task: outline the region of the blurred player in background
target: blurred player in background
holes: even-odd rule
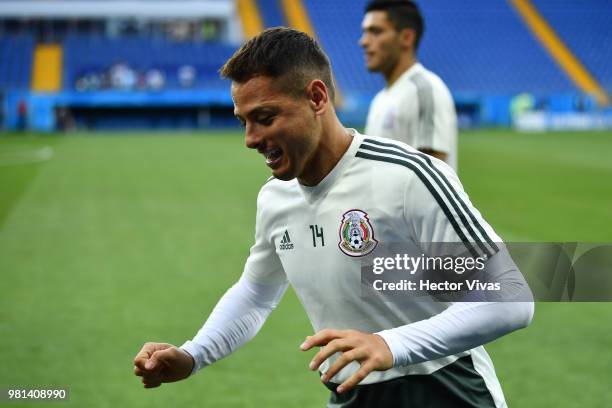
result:
[[[453,100],[448,89],[441,79],[418,62],[416,53],[424,30],[424,22],[417,5],[410,0],[372,0],[366,7],[362,26],[363,34],[359,42],[365,53],[367,68],[372,72],[381,72],[386,82],[386,87],[379,92],[371,103],[365,130],[368,135],[385,137],[404,142],[425,153],[447,162],[453,169],[457,170],[457,119]]]
[[[492,364],[482,344],[527,325],[532,318],[532,302],[413,302],[407,307],[389,302],[379,291],[363,298],[360,283],[363,257],[390,243],[456,242],[482,254],[492,268],[508,279],[508,270],[495,267],[506,254],[493,243],[501,240],[471,205],[455,174],[446,166],[400,142],[365,136],[342,126],[333,107],[334,87],[328,58],[314,40],[302,32],[286,28],[268,29],[244,44],[222,68],[222,75],[232,80],[233,111],[245,128],[246,145],[262,154],[273,175],[261,188],[257,202],[255,241],[239,281],[225,293],[197,335],[179,348],[166,343],[146,343],[134,360],[135,371],[148,389],[183,379],[233,352],[256,335],[291,283],[303,305],[316,333],[307,337],[300,348],[306,350],[321,346],[308,368],[322,372],[322,380],[332,392],[329,407],[447,406],[452,407],[505,407],[504,398]],[[470,220],[449,212],[449,206],[461,205]],[[435,197],[437,189],[448,191],[450,203]],[[477,238],[467,240],[465,233]]]

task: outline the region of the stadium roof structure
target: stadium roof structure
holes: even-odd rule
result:
[[[133,0],[124,1],[68,0],[49,1],[33,0],[1,0],[0,5],[0,15],[4,18],[129,18],[161,19],[165,20],[174,18],[189,19],[213,18],[228,19],[235,15],[235,2],[230,0],[181,0],[167,1]]]

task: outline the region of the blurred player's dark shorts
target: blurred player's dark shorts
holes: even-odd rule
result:
[[[335,391],[338,385],[330,382],[325,385],[332,391],[329,402],[327,407],[358,408],[425,408],[466,408],[470,407],[487,408],[495,408],[495,403],[482,377],[474,368],[471,356],[465,356],[429,375],[410,375],[378,383],[358,386],[352,390],[338,395]]]

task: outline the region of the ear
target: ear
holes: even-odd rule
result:
[[[403,48],[415,50],[416,36],[416,31],[413,29],[409,28],[405,28],[400,31],[399,36],[400,43]]]
[[[316,115],[321,115],[327,111],[329,103],[329,98],[328,91],[327,87],[323,81],[318,79],[315,79],[309,83],[306,90],[310,105]]]

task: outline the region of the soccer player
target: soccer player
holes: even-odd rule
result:
[[[417,59],[417,51],[424,29],[424,22],[417,5],[409,0],[372,0],[366,7],[366,11],[362,24],[363,33],[359,42],[364,51],[368,70],[372,72],[380,72],[385,79],[386,87],[379,92],[372,101],[366,123],[365,134],[384,137],[404,142],[421,151],[444,161],[457,171],[457,119],[454,104],[449,90],[438,76],[425,68]]]
[[[322,372],[322,380],[331,391],[330,407],[435,406],[472,407],[504,407],[504,398],[490,359],[481,345],[529,324],[533,313],[532,302],[393,302],[377,291],[363,297],[360,286],[362,261],[392,243],[410,243],[424,247],[433,242],[454,242],[482,256],[492,268],[505,255],[499,238],[470,202],[455,174],[443,162],[425,155],[400,142],[362,135],[341,125],[333,108],[334,88],[329,61],[317,43],[306,34],[286,27],[266,30],[247,42],[222,66],[221,75],[232,80],[231,89],[235,114],[245,128],[246,147],[259,151],[273,175],[262,187],[257,200],[255,240],[240,280],[226,292],[194,338],[179,347],[164,343],[146,343],[134,359],[135,373],[147,389],[183,379],[236,350],[256,334],[291,283],[306,310],[316,333],[305,338],[300,350],[321,347],[308,368]],[[501,270],[501,281],[508,271]]]

